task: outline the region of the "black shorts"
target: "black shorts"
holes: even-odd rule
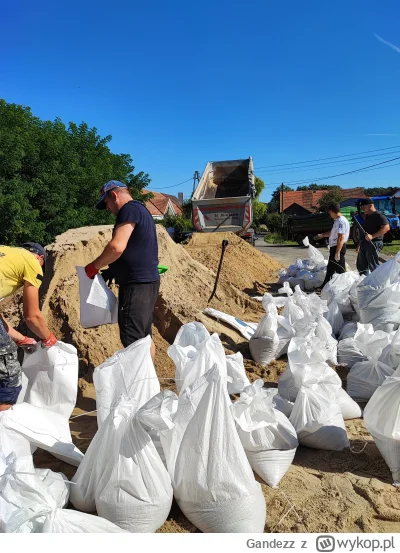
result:
[[[154,307],[158,297],[160,281],[146,283],[133,283],[119,286],[119,292],[118,323],[119,324],[121,343],[126,347],[138,340],[144,338],[148,335],[152,335],[152,324]]]

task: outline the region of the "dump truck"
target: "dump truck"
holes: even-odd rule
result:
[[[252,200],[256,195],[253,161],[250,157],[246,159],[208,162],[197,187],[194,192],[192,197],[193,225],[197,232],[234,232],[254,244],[254,233],[250,227],[253,221]]]

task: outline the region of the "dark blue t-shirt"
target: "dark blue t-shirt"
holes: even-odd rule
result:
[[[150,213],[142,203],[132,200],[123,206],[118,212],[114,229],[119,225],[125,223],[135,223],[136,225],[129,239],[127,246],[125,250],[118,260],[109,265],[117,284],[127,284],[137,282],[154,282],[159,280],[158,265],[158,247],[155,223]]]

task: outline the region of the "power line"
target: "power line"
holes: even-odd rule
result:
[[[187,180],[182,182],[175,185],[170,186],[166,187],[158,188],[152,188],[152,190],[164,190],[172,188],[177,187],[190,181],[192,181],[193,177],[192,177],[188,179]]]
[[[365,151],[351,154],[347,154],[343,155],[316,159],[304,161],[288,163],[275,165],[272,165],[256,167],[255,170],[266,168],[282,167],[285,166],[296,165],[321,161],[324,161],[332,159],[337,159],[345,157],[348,157],[370,153],[387,150],[391,150],[399,148],[399,146],[390,147],[372,150]]]
[[[284,184],[289,185],[293,185],[291,186],[299,185],[307,183],[314,183],[319,181],[324,180],[335,178],[340,176],[344,176],[350,174],[371,170],[375,170],[372,168],[386,164],[396,160],[400,159],[400,156],[388,160],[368,166],[350,171],[338,174],[315,178],[306,179],[299,181],[289,181]],[[268,183],[268,186],[281,184],[279,181],[275,183]],[[400,164],[394,164],[389,166],[390,167]],[[383,168],[382,166],[377,168]]]
[[[258,174],[272,173],[273,174],[285,175],[291,173],[307,171],[313,167],[320,167],[331,166],[331,168],[354,164],[363,163],[365,159],[375,158],[389,155],[387,151],[386,153],[375,154],[371,156],[364,156],[352,159],[353,160],[343,160],[343,162],[333,161],[315,164],[313,164],[299,168],[298,167],[294,168],[294,167],[286,169],[284,168],[279,170],[273,169],[265,169],[258,171]],[[395,154],[400,153],[400,149],[399,151],[390,152],[391,154]]]

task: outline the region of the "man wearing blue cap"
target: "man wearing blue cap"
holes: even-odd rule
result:
[[[97,209],[106,209],[116,216],[112,239],[99,257],[85,267],[87,276],[93,279],[100,269],[108,265],[109,269],[102,273],[107,281],[114,279],[119,286],[119,307],[118,320],[121,342],[126,347],[138,340],[152,334],[152,323],[154,307],[158,296],[160,281],[158,270],[158,248],[155,224],[149,210],[140,202],[134,201],[126,185],[119,181],[111,180],[102,187],[100,199],[96,206]],[[151,352],[153,360],[155,356],[155,345],[152,341]]]
[[[25,322],[30,330],[41,339],[43,347],[50,347],[57,343],[57,340],[48,328],[39,307],[39,288],[43,279],[43,269],[46,259],[46,252],[40,244],[30,242],[22,244],[20,248],[0,246],[0,301],[12,295],[23,286],[23,310]],[[19,394],[21,390],[21,369],[17,356],[17,346],[21,347],[29,352],[35,348],[37,342],[32,338],[26,337],[16,330],[0,315],[0,411],[6,410],[16,403]]]

